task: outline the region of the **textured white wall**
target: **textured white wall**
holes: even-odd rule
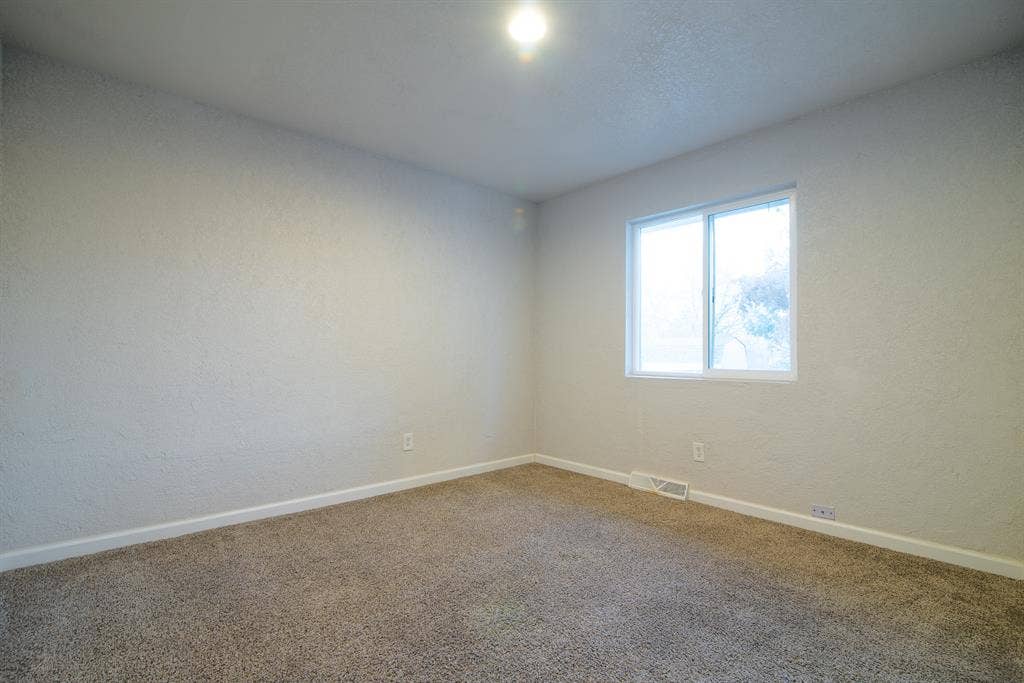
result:
[[[216,512],[531,452],[533,365],[530,355],[534,207],[492,191],[51,62],[27,53],[7,49],[4,67],[3,153],[6,171],[0,214],[0,551]],[[415,431],[417,450],[403,455],[400,434]]]
[[[615,470],[643,469],[689,480],[694,488],[806,514],[812,503],[835,504],[840,521],[1015,558],[1024,558],[1024,193],[1024,57],[1019,53],[960,68],[588,187],[542,205],[539,231],[537,451]],[[790,182],[798,183],[799,380],[792,385],[624,378],[625,222],[629,219]],[[694,463],[689,449],[695,439],[709,444],[706,463]]]
[[[532,238],[533,209],[504,195],[8,49],[4,55],[0,237],[0,551],[204,514],[534,451],[619,470],[650,469],[688,479],[697,488],[802,513],[814,502],[836,504],[842,521],[1008,556],[1024,558],[1024,237],[1024,61],[1019,53],[972,65],[611,180],[544,204],[541,240]],[[625,220],[791,181],[798,182],[800,380],[792,385],[627,379],[623,377]],[[709,443],[707,463],[690,461],[689,441]],[[417,433],[415,454],[401,454],[400,433]]]

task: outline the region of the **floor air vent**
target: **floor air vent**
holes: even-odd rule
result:
[[[681,500],[686,500],[688,489],[687,483],[666,479],[634,471],[630,475],[628,484],[631,488],[654,492],[664,496]]]

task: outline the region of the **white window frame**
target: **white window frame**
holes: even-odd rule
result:
[[[794,187],[747,195],[735,199],[699,205],[627,221],[626,377],[771,382],[792,382],[797,380],[797,266],[796,192]],[[710,367],[710,260],[710,215],[766,203],[786,198],[789,203],[790,230],[789,234],[790,244],[789,262],[790,276],[790,337],[791,369],[787,371],[737,370],[715,369]],[[703,254],[703,365],[700,373],[652,372],[640,371],[640,308],[639,304],[640,284],[639,250],[635,244],[642,229],[672,221],[696,218],[700,216],[703,228],[702,246]]]

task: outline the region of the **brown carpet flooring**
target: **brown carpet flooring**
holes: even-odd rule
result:
[[[1024,680],[1024,583],[770,523],[690,502],[680,503],[607,482],[537,465],[526,466],[327,508],[0,574],[0,678],[65,680],[164,679],[279,680],[283,679],[556,681],[679,680]]]

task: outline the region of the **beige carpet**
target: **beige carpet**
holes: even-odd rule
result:
[[[0,574],[0,676],[10,679],[110,680],[131,678],[261,680],[324,678],[350,680],[895,680],[1024,680],[1024,583],[777,525],[690,502],[679,503],[618,485],[537,465],[526,466],[300,514]]]

